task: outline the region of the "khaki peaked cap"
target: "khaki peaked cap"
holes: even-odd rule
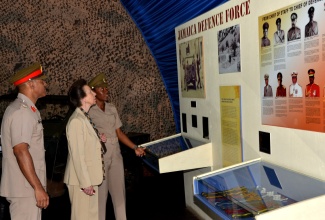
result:
[[[45,79],[46,77],[43,73],[42,67],[40,63],[35,63],[31,65],[16,72],[9,80],[10,83],[15,85],[16,86],[17,86],[26,82],[33,79]]]
[[[99,74],[95,76],[95,77],[90,80],[88,84],[91,89],[94,89],[96,87],[107,87],[107,82],[106,77],[104,73],[99,73]]]

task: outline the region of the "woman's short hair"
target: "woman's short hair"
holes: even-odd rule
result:
[[[79,107],[83,104],[81,104],[81,99],[83,99],[86,95],[86,94],[83,88],[87,84],[86,80],[82,79],[78,79],[80,80],[75,81],[71,86],[69,90],[68,95],[70,99],[70,101],[75,107]]]

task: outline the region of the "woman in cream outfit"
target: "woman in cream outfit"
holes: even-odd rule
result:
[[[90,89],[85,80],[81,79],[73,83],[69,91],[70,102],[76,107],[76,109],[68,121],[66,128],[69,152],[66,169],[64,177],[64,181],[68,188],[71,205],[71,220],[98,220],[98,186],[103,182],[103,171],[101,153],[101,146],[99,137],[87,117],[88,112],[90,107],[96,103],[95,93]],[[106,137],[102,137],[102,141],[106,141]]]

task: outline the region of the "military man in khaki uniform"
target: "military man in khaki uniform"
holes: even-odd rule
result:
[[[292,25],[288,32],[288,33],[287,37],[288,41],[292,41],[294,40],[301,39],[301,32],[300,28],[296,26],[297,21],[297,17],[298,17],[296,13],[292,13],[291,16],[291,23]]]
[[[271,46],[270,45],[270,41],[267,35],[268,35],[269,24],[266,22],[265,22],[262,27],[263,29],[263,37],[261,39],[261,47]]]
[[[308,13],[309,19],[310,19],[308,23],[306,24],[305,29],[305,37],[310,37],[316,35],[318,35],[318,26],[317,22],[313,20],[314,16],[314,13],[315,9],[313,6],[309,8]]]
[[[281,18],[277,18],[276,21],[277,30],[274,34],[274,40],[275,44],[281,44],[285,42],[285,35],[284,30],[281,29]]]
[[[28,67],[17,72],[10,80],[11,83],[18,87],[18,98],[8,106],[4,114],[1,126],[3,161],[2,159],[1,195],[7,199],[10,204],[10,210],[11,220],[37,220],[41,219],[41,209],[46,208],[49,204],[49,197],[46,191],[46,174],[45,155],[43,135],[43,128],[40,113],[35,106],[36,101],[41,97],[46,96],[46,89],[47,83],[43,81],[44,77],[40,63],[36,63]]]
[[[270,75],[266,74],[264,76],[265,83],[264,90],[264,97],[273,97],[273,93],[272,88],[269,84],[269,76]]]

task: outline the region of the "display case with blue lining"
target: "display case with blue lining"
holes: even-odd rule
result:
[[[143,161],[149,166],[155,170],[160,173],[164,173],[199,168],[208,167],[212,166],[212,143],[194,139],[190,137],[185,136],[181,134],[177,134],[172,136],[161,139],[141,145],[141,146],[146,148],[146,156],[143,157]]]
[[[194,189],[194,203],[209,215],[212,219],[224,219],[228,220],[237,219],[245,219],[249,220],[254,219],[260,220],[273,219],[323,219],[325,212],[321,207],[325,200],[325,181],[314,178],[259,159],[246,162],[195,177],[193,181]]]

